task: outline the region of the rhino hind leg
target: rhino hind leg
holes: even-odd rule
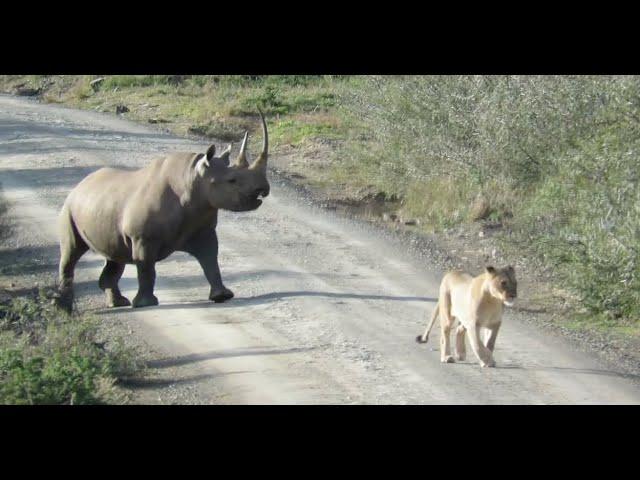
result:
[[[158,300],[153,293],[156,275],[154,263],[148,263],[138,262],[136,264],[138,276],[139,289],[132,302],[132,307],[135,308],[158,305]]]
[[[60,255],[58,293],[54,301],[57,306],[70,313],[72,309],[74,297],[73,292],[73,283],[75,267],[78,261],[89,249],[88,245],[82,239],[77,232],[72,220],[66,208],[61,216],[60,229]]]
[[[118,286],[118,283],[125,269],[125,264],[119,263],[109,260],[107,260],[99,279],[99,286],[105,293],[107,307],[118,307],[131,305],[131,302],[125,297],[121,293]]]

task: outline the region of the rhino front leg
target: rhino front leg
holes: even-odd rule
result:
[[[137,294],[132,301],[132,307],[135,308],[158,305],[158,300],[153,293],[156,275],[155,268],[155,263],[137,262],[136,264],[138,277],[139,289]]]
[[[105,292],[106,298],[106,303],[108,307],[113,307],[128,306],[132,303],[125,297],[121,293],[118,286],[118,283],[125,269],[125,264],[114,262],[110,260],[107,260],[99,280],[99,287]]]
[[[218,242],[215,230],[209,230],[207,229],[194,236],[187,244],[184,250],[195,257],[201,266],[211,287],[210,290],[209,299],[217,303],[224,302],[234,297],[234,293],[223,285],[218,260]]]

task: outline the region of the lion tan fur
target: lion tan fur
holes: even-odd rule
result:
[[[471,347],[483,367],[495,367],[493,353],[498,332],[502,323],[503,305],[512,306],[517,296],[517,282],[514,268],[510,266],[500,269],[488,266],[483,273],[475,277],[467,273],[458,271],[451,271],[444,276],[439,289],[439,298],[426,329],[423,334],[415,338],[420,343],[426,343],[431,329],[436,319],[440,316],[441,334],[440,341],[441,363],[452,363],[457,360],[462,361],[466,358],[465,335],[468,335]],[[451,355],[450,334],[454,326],[456,338],[455,355]]]

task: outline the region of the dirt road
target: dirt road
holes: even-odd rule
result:
[[[640,403],[638,378],[620,373],[519,320],[508,310],[496,347],[496,369],[481,369],[470,351],[466,362],[443,365],[439,361],[437,328],[426,346],[414,342],[434,304],[441,272],[373,228],[308,205],[298,194],[272,177],[272,192],[259,210],[248,213],[222,212],[219,220],[220,264],[225,284],[237,294],[232,301],[219,305],[205,300],[210,289],[196,260],[184,254],[175,254],[159,264],[156,292],[160,306],[142,309],[103,309],[97,279],[104,262],[95,254],[85,254],[76,271],[76,292],[79,308],[95,311],[106,322],[127,322],[133,335],[147,342],[156,354],[148,365],[157,371],[172,369],[180,376],[164,388],[188,388],[188,392],[175,397],[179,403],[290,404],[565,404]],[[56,230],[57,214],[69,190],[87,174],[103,166],[141,166],[160,153],[177,150],[203,151],[208,145],[167,135],[111,115],[68,109],[0,95],[0,180],[17,225],[0,257],[22,259],[35,277],[54,281],[59,257]],[[132,299],[137,288],[134,267],[128,265],[121,283],[122,293]],[[253,151],[259,148],[260,139],[254,139]]]

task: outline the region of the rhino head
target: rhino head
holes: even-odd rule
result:
[[[255,210],[263,203],[259,197],[267,197],[271,188],[267,179],[268,136],[266,124],[263,114],[259,109],[262,123],[263,137],[263,144],[262,151],[254,163],[250,163],[247,147],[248,133],[246,132],[238,155],[234,162],[230,165],[231,144],[219,156],[215,156],[216,149],[214,144],[208,149],[206,154],[197,160],[195,167],[197,188],[203,193],[208,203],[213,207],[237,212]]]

